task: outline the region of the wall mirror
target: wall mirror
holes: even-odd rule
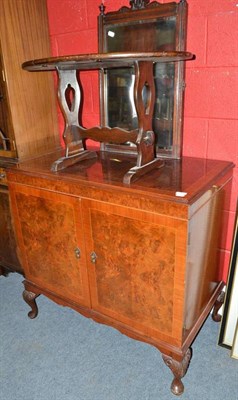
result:
[[[187,0],[182,0],[178,3],[161,4],[155,1],[131,0],[128,7],[123,7],[118,11],[106,13],[105,5],[100,6],[101,11],[98,22],[99,30],[99,52],[123,52],[134,51],[138,52],[151,51],[184,51],[185,47],[187,12]],[[154,76],[156,92],[156,98],[153,119],[153,127],[156,137],[156,154],[161,157],[180,158],[182,146],[182,123],[184,80],[184,62],[177,63],[176,62],[154,64]],[[101,102],[101,123],[110,127],[119,127],[130,130],[138,127],[137,116],[133,99],[134,71],[122,68],[103,72],[100,78]],[[102,150],[128,152],[133,152],[134,145],[129,143],[122,145],[102,144]],[[146,89],[142,96],[146,96]]]

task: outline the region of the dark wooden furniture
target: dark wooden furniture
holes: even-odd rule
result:
[[[166,65],[172,62],[180,62],[193,58],[193,54],[186,52],[134,52],[118,53],[105,53],[57,57],[27,61],[23,65],[23,69],[30,71],[49,71],[56,70],[58,74],[59,89],[58,89],[60,105],[65,119],[65,129],[63,134],[63,138],[65,143],[65,156],[56,161],[51,167],[53,171],[58,171],[84,159],[94,157],[95,153],[88,151],[84,140],[89,139],[103,143],[109,143],[122,145],[128,143],[134,146],[136,155],[136,161],[134,167],[130,168],[122,179],[125,184],[130,184],[131,180],[138,177],[159,165],[163,167],[163,162],[156,156],[155,145],[155,135],[152,125],[152,119],[155,101],[155,87],[153,73],[154,65]],[[118,76],[118,71],[122,66],[124,70],[134,71],[133,102],[138,123],[138,127],[133,129],[117,127],[111,127],[106,125],[86,129],[82,127],[79,121],[79,115],[81,108],[81,97],[80,72],[86,70],[115,71],[115,76]],[[118,97],[114,100],[118,101]]]
[[[101,3],[98,24],[99,52],[138,52],[185,51],[186,47],[187,13],[187,0],[162,4],[156,1],[130,0],[129,7],[125,6],[116,11],[106,13],[106,6]],[[185,87],[184,62],[177,63],[171,62],[155,64],[153,70],[155,89],[155,103],[152,114],[152,125],[155,136],[156,152],[158,156],[168,158],[180,158],[182,153],[183,103],[183,96]],[[132,98],[133,84],[135,77],[135,71],[126,69],[122,65],[121,69],[104,71],[100,76],[101,105],[101,125],[131,129],[137,128],[139,124]],[[101,143],[102,150],[132,153],[134,149],[132,145],[124,145]]]
[[[52,76],[48,74],[30,74],[21,69],[21,64],[27,59],[50,56],[50,44],[48,26],[47,6],[45,0],[23,0],[19,1],[11,0],[0,0],[0,7],[0,235],[1,239],[0,248],[0,266],[21,272],[22,268],[17,256],[14,235],[11,223],[5,168],[9,165],[56,150],[59,146],[59,138],[55,96]]]
[[[181,394],[183,390],[182,378],[186,372],[191,355],[190,346],[215,303],[216,312],[221,304],[218,300],[223,286],[218,274],[218,248],[221,235],[221,209],[223,202],[228,200],[231,182],[232,162],[186,158],[179,160],[166,160],[163,168],[153,170],[129,186],[121,183],[125,174],[135,163],[123,155],[101,152],[97,158],[85,160],[58,172],[51,171],[51,166],[62,154],[53,154],[20,164],[19,168],[8,171],[8,181],[18,243],[26,278],[25,283],[24,299],[32,308],[28,316],[33,319],[38,313],[35,299],[41,293],[60,304],[66,305],[99,322],[111,325],[130,337],[152,344],[161,351],[165,362],[175,375],[171,387],[173,394]]]

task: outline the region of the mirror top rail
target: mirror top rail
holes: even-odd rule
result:
[[[62,70],[97,70],[110,68],[127,67],[131,67],[135,62],[142,61],[149,61],[155,63],[164,63],[190,60],[194,58],[193,54],[189,52],[179,51],[165,51],[161,52],[126,52],[104,53],[96,53],[75,55],[71,55],[38,59],[27,61],[22,64],[22,68],[29,71],[51,71],[59,69]]]

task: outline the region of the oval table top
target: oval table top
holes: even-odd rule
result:
[[[22,64],[22,68],[29,71],[50,71],[59,69],[62,70],[93,70],[123,67],[132,67],[136,62],[145,61],[156,63],[160,63],[182,61],[190,60],[194,58],[193,54],[189,52],[177,51],[171,51],[167,52],[146,52],[100,53],[96,53],[75,55],[71,55],[38,59],[27,61]]]

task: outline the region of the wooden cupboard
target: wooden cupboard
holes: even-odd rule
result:
[[[175,376],[171,387],[173,394],[181,394],[183,390],[182,378],[186,372],[191,355],[190,346],[215,303],[214,320],[220,304],[219,297],[224,285],[219,276],[219,255],[218,250],[221,234],[221,208],[229,199],[233,163],[220,161],[185,158],[181,160],[167,160],[163,169],[154,170],[129,186],[124,186],[121,179],[130,162],[118,154],[116,160],[112,154],[98,154],[98,159],[86,160],[58,173],[50,172],[50,165],[58,157],[58,153],[20,164],[18,169],[8,170],[8,180],[17,239],[26,278],[24,298],[31,307],[30,317],[34,318],[38,311],[35,299],[40,294],[44,294],[58,303],[70,306],[90,318],[115,327],[128,336],[154,345],[162,352],[164,360]]]
[[[8,228],[10,223],[9,217],[10,211],[8,207],[6,178],[5,169],[9,165],[56,150],[59,146],[59,140],[56,103],[54,91],[53,78],[51,74],[29,74],[20,67],[27,58],[35,58],[50,55],[50,43],[48,26],[47,5],[45,0],[1,0],[0,5],[0,181],[1,191],[5,190],[5,194],[1,196],[0,233],[5,242],[11,229],[10,243],[14,244],[14,234],[11,227],[6,232],[4,220],[8,219]],[[0,247],[0,265],[14,270],[21,271],[21,267],[15,249],[15,245],[11,246]]]
[[[0,265],[8,266],[8,268],[12,269],[21,271],[20,268],[18,259],[16,251],[16,242],[12,224],[9,200],[9,196],[7,188],[0,186],[0,232],[2,233],[0,243],[0,252],[1,256],[0,261]]]

